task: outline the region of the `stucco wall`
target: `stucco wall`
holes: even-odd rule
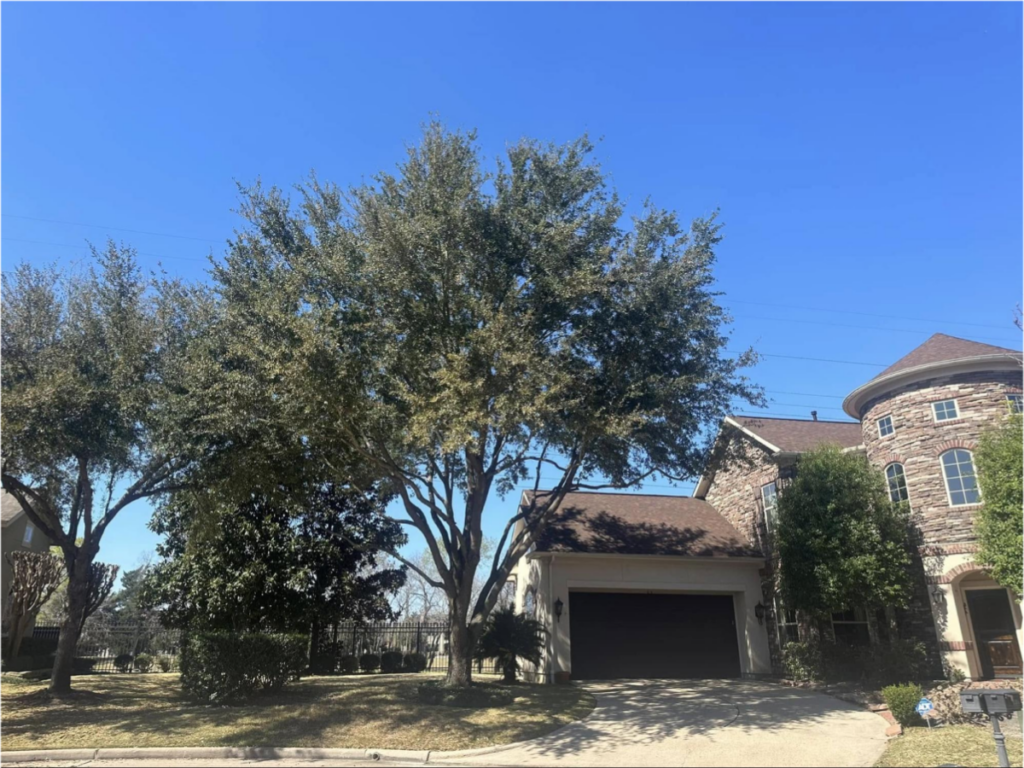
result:
[[[742,673],[749,675],[770,674],[771,664],[766,626],[759,625],[753,609],[761,599],[760,563],[756,561],[718,561],[664,557],[634,556],[556,556],[531,561],[539,566],[529,571],[538,588],[538,617],[550,631],[548,651],[539,671],[530,670],[529,679],[552,681],[556,672],[571,672],[570,592],[575,589],[610,591],[725,593],[733,595]],[[552,607],[559,598],[564,605],[561,620],[555,620]]]

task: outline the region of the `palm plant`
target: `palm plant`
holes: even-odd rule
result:
[[[516,613],[512,607],[506,607],[494,611],[489,619],[487,626],[478,642],[475,654],[477,660],[494,659],[503,672],[503,682],[508,683],[516,683],[520,658],[536,665],[540,664],[546,631],[541,623],[522,613]]]

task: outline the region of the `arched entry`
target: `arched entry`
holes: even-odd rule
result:
[[[984,571],[972,569],[965,574],[956,578],[953,583],[958,605],[961,611],[964,636],[973,648],[973,677],[984,679],[1020,677],[1022,672],[1022,661],[1019,637],[1021,622],[1020,608],[1014,601],[1010,592],[996,583]]]

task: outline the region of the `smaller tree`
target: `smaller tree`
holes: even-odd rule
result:
[[[1014,415],[998,428],[983,434],[975,455],[983,504],[976,516],[976,530],[979,542],[978,561],[988,566],[995,580],[1018,596],[1024,595],[1024,574],[1021,569],[1024,558],[1024,464],[1024,423],[1021,416]]]
[[[64,564],[59,558],[40,553],[16,551],[7,554],[6,558],[11,567],[10,599],[9,603],[10,619],[9,653],[12,658],[18,655],[24,634],[29,625],[42,607],[61,583],[65,575]]]
[[[880,474],[860,454],[844,452],[839,446],[828,445],[800,456],[795,479],[780,493],[778,503],[778,524],[773,538],[779,562],[779,585],[785,606],[823,618],[836,611],[886,606],[905,607],[910,596],[910,556],[908,544],[908,512],[904,505],[892,504]]]
[[[492,614],[478,644],[475,655],[478,661],[494,659],[502,670],[504,683],[516,683],[520,658],[536,665],[540,664],[546,631],[540,622],[521,613],[516,613],[512,607],[496,609]]]

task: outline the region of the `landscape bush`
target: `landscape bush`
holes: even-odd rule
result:
[[[913,683],[891,685],[881,689],[882,696],[893,718],[904,728],[922,723],[921,718],[914,709],[923,696],[923,691],[920,685]]]
[[[150,654],[144,653],[140,653],[135,658],[134,665],[137,670],[142,673],[146,673],[150,672],[154,664],[154,659]]]
[[[171,672],[174,667],[174,661],[173,657],[165,655],[161,655],[156,658],[156,663],[161,672],[166,673]]]
[[[359,660],[356,656],[349,654],[339,656],[338,663],[338,672],[341,674],[356,674],[359,670]]]
[[[363,653],[359,659],[359,666],[362,671],[367,672],[373,672],[379,669],[381,665],[381,657],[379,654],[371,653]]]
[[[785,644],[782,651],[782,661],[786,676],[791,679],[801,681],[807,681],[820,679],[824,676],[822,669],[822,658],[816,643],[791,641]]]
[[[838,643],[790,642],[785,645],[782,654],[783,667],[788,678],[801,681],[822,680],[833,682],[863,682],[878,685],[886,685],[926,679],[928,668],[927,652],[924,644],[913,640],[895,639],[887,643],[881,643],[858,647]]]
[[[310,673],[316,675],[332,675],[337,671],[338,657],[331,651],[322,651],[311,657],[310,662]]]
[[[72,674],[79,675],[92,674],[99,659],[87,657],[74,657],[72,664]]]
[[[380,657],[380,672],[389,674],[398,673],[403,670],[403,654],[399,651],[393,651],[389,650],[383,652]]]
[[[214,703],[237,703],[245,700],[262,690],[277,691],[289,680],[298,679],[308,664],[308,638],[303,635],[213,631],[190,633],[184,640],[180,657],[181,679],[184,692],[193,699]]]
[[[130,672],[132,669],[134,661],[133,655],[129,653],[123,653],[116,656],[114,660],[114,666],[119,672],[126,673]]]
[[[403,671],[409,673],[419,673],[425,671],[428,665],[426,656],[418,652],[413,652],[403,655],[402,667]]]
[[[47,669],[52,669],[54,661],[54,654],[34,656],[21,655],[12,659],[4,659],[3,665],[4,671],[13,672]]]

